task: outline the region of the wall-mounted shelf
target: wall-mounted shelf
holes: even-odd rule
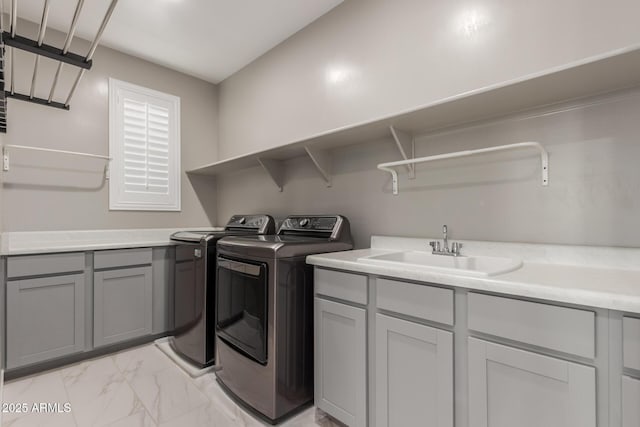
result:
[[[281,161],[297,157],[310,156],[324,180],[330,184],[331,177],[326,168],[325,160],[316,161],[320,156],[312,154],[342,146],[369,141],[392,137],[400,152],[400,157],[406,160],[413,157],[412,147],[413,135],[420,135],[443,129],[498,117],[517,112],[567,101],[640,86],[640,45],[626,49],[618,50],[513,80],[464,93],[390,116],[335,129],[285,144],[280,146],[250,153],[205,165],[188,171],[193,174],[214,175],[256,167],[260,164],[258,159],[268,159]],[[276,183],[281,189],[282,183],[280,174],[280,184]],[[412,174],[409,163],[406,168]]]
[[[537,142],[523,142],[511,144],[478,149],[461,151],[405,160],[393,162],[382,163],[377,166],[380,170],[390,173],[392,177],[392,190],[394,195],[398,195],[398,174],[394,167],[412,165],[434,161],[456,158],[507,150],[529,148],[534,148],[540,153],[541,161],[541,184],[546,187],[549,181],[548,174],[549,165],[547,152],[541,144]]]

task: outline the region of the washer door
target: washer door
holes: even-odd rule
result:
[[[219,338],[244,355],[264,365],[267,363],[267,322],[268,284],[267,263],[250,262],[218,256],[217,263],[217,333]]]

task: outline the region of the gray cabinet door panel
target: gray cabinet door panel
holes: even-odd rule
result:
[[[623,376],[622,383],[622,403],[623,423],[623,427],[636,427],[640,426],[640,379],[635,379],[627,376]]]
[[[84,346],[84,276],[80,274],[10,281],[7,284],[7,368],[14,368],[82,351]]]
[[[596,427],[596,385],[595,368],[487,342],[469,337],[469,427]]]
[[[623,332],[624,366],[633,369],[640,370],[640,318],[623,317]]]
[[[172,330],[173,328],[173,308],[175,263],[175,249],[172,247],[159,247],[153,249],[153,262],[152,267],[153,289],[153,311],[152,332],[156,334]]]
[[[145,267],[131,268],[98,272],[94,273],[94,343],[96,347],[150,334],[152,329],[152,267]]]
[[[367,364],[366,355],[366,310],[321,299],[315,297],[315,402],[316,406],[347,425],[354,427],[363,427],[367,426],[366,415],[367,384],[366,377]]]
[[[427,427],[453,427],[454,400],[453,395],[453,333],[379,314],[376,314],[376,427],[422,426]]]

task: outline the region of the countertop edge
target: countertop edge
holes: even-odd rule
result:
[[[512,296],[544,300],[553,302],[577,305],[640,314],[640,282],[638,295],[629,295],[576,288],[564,288],[531,282],[521,282],[505,280],[499,276],[487,277],[472,277],[452,274],[436,273],[387,266],[383,267],[354,261],[332,258],[332,254],[309,255],[305,262],[315,266],[357,273],[368,274],[382,277],[455,287],[478,291],[491,292]]]
[[[99,250],[124,249],[151,247],[157,247],[174,246],[175,242],[168,240],[166,241],[145,241],[97,244],[75,245],[36,248],[30,249],[17,249],[0,251],[0,256],[34,255],[39,254],[78,252],[83,252]]]
[[[221,231],[224,227],[210,226],[201,227],[163,228],[83,230],[44,231],[38,232],[29,231],[25,232],[6,232],[0,233],[0,256],[33,255],[38,254],[57,253],[80,252],[100,250],[123,249],[149,247],[175,246],[175,242],[170,240],[171,233],[178,231]]]

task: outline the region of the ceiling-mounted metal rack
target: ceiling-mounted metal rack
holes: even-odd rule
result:
[[[25,101],[47,106],[68,110],[70,106],[70,102],[80,81],[87,70],[91,69],[93,56],[100,40],[117,4],[118,0],[112,0],[86,55],[68,52],[78,24],[79,19],[85,0],[78,0],[70,26],[62,49],[44,43],[44,39],[47,28],[47,23],[49,12],[50,0],[44,0],[44,6],[39,28],[37,41],[17,35],[17,22],[18,0],[11,0],[11,17],[10,31],[5,31],[3,25],[2,32],[4,46],[10,47],[9,55],[11,70],[11,76],[9,90],[4,91],[6,96]],[[32,80],[29,94],[20,93],[16,91],[14,77],[14,49],[18,49],[32,53],[36,55]],[[37,81],[39,63],[41,55],[59,62],[51,87],[48,98],[39,98],[34,95]],[[67,97],[64,102],[53,101],[53,99],[58,81],[63,68],[63,64],[68,64],[80,68]]]

